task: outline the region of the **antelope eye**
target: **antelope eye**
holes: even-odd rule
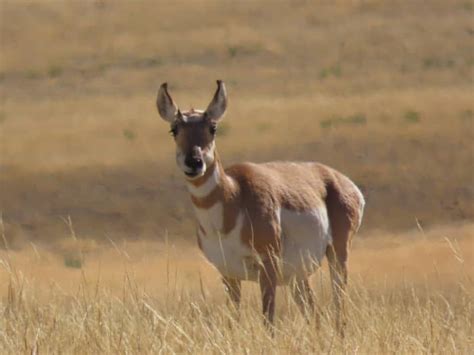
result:
[[[211,134],[214,135],[216,134],[217,127],[215,125],[211,125],[209,129]]]
[[[178,130],[176,126],[174,126],[170,129],[169,133],[174,137],[176,137],[176,136],[178,132]]]

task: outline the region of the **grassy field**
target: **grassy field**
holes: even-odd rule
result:
[[[41,353],[239,353],[302,353],[360,353],[364,354],[409,353],[469,354],[474,344],[472,330],[474,281],[472,271],[474,267],[472,241],[473,224],[430,231],[365,237],[355,241],[350,268],[351,279],[348,297],[348,321],[345,338],[341,341],[334,327],[335,318],[326,266],[311,281],[322,315],[319,328],[314,319],[308,324],[298,311],[286,288],[279,290],[275,338],[271,338],[264,328],[260,313],[260,300],[257,284],[244,284],[240,319],[236,321],[226,306],[225,295],[216,271],[200,257],[199,250],[182,243],[166,243],[147,241],[127,241],[101,246],[88,241],[69,239],[52,250],[33,244],[21,251],[1,252],[2,266],[7,272],[0,274],[4,297],[0,307],[0,353],[29,353],[35,350]]]
[[[35,1],[0,0],[0,206],[2,233],[0,279],[1,309],[5,317],[0,320],[0,353],[30,352],[35,346],[41,352],[179,352],[218,353],[295,352],[426,353],[468,353],[473,346],[472,318],[474,207],[474,100],[473,1],[284,1]],[[351,319],[345,341],[335,338],[325,271],[312,280],[325,315],[319,331],[303,322],[285,292],[279,296],[278,337],[271,340],[260,325],[257,291],[249,285],[240,322],[230,321],[215,270],[196,257],[192,212],[181,174],[174,164],[174,145],[153,103],[159,84],[168,80],[173,95],[183,108],[207,106],[219,78],[227,83],[230,100],[228,113],[218,132],[218,148],[225,165],[244,160],[316,160],[335,167],[351,177],[363,190],[367,203],[363,226],[351,259]]]

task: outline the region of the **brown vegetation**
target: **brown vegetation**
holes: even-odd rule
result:
[[[283,353],[321,351],[374,353],[405,352],[467,353],[472,346],[472,261],[474,101],[473,94],[474,55],[472,50],[474,3],[468,0],[315,2],[299,0],[285,2],[263,1],[26,1],[0,0],[1,59],[0,64],[0,210],[4,235],[0,273],[1,291],[0,352],[16,353],[38,347],[46,352],[76,352],[157,351],[161,347],[166,352],[267,352],[271,346]],[[218,132],[218,149],[225,165],[242,160],[317,160],[341,170],[361,186],[367,199],[366,216],[351,259],[352,317],[344,343],[334,339],[325,273],[312,280],[326,315],[318,332],[304,323],[285,294],[279,297],[279,338],[269,339],[261,326],[254,291],[248,296],[241,321],[230,328],[216,273],[196,257],[192,212],[180,173],[175,167],[173,145],[166,125],[158,118],[154,102],[159,83],[167,81],[181,106],[204,108],[214,89],[215,79],[225,79],[230,99],[228,113]]]
[[[472,153],[474,105],[472,98],[473,55],[469,45],[472,41],[472,11],[467,2],[374,2],[328,5],[297,1],[273,6],[264,2],[245,2],[209,1],[186,4],[118,1],[29,3],[2,1],[2,58],[0,76],[3,100],[1,115],[2,210],[9,237],[47,239],[65,236],[61,217],[71,216],[80,235],[101,239],[107,234],[144,238],[162,237],[166,230],[180,235],[193,233],[191,213],[180,174],[174,167],[173,145],[153,105],[159,83],[169,81],[180,105],[202,107],[208,103],[217,78],[226,79],[231,103],[217,142],[224,164],[245,160],[262,161],[279,159],[318,160],[343,171],[361,185],[368,200],[364,229],[413,228],[416,218],[428,226],[473,218]]]
[[[40,352],[93,353],[131,352],[136,353],[262,353],[375,353],[468,353],[474,345],[472,330],[473,259],[472,224],[423,232],[369,236],[356,240],[351,258],[348,317],[345,340],[339,340],[334,323],[335,316],[326,265],[311,281],[322,316],[319,329],[313,317],[309,325],[298,311],[286,288],[280,289],[277,298],[276,336],[273,340],[263,327],[260,311],[258,285],[244,282],[243,303],[239,322],[233,319],[231,310],[226,308],[225,294],[217,273],[204,259],[197,248],[179,242],[167,243],[147,241],[124,241],[101,246],[88,241],[71,238],[55,247],[43,247],[33,244],[21,251],[0,252],[2,266],[6,272],[0,273],[0,283],[3,300],[0,304],[0,353],[30,352],[34,348]]]

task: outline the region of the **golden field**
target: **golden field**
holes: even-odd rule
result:
[[[472,321],[474,197],[473,155],[474,1],[241,1],[0,1],[0,211],[1,215],[0,288],[1,299],[0,352],[133,353],[309,353],[468,353],[473,347]],[[184,108],[207,106],[218,78],[226,82],[230,99],[229,111],[218,133],[218,149],[225,164],[246,160],[317,160],[334,167],[351,177],[363,190],[367,203],[363,226],[351,254],[350,315],[346,337],[342,340],[335,335],[326,268],[312,280],[323,314],[320,328],[304,322],[284,289],[279,293],[276,336],[273,340],[261,325],[257,287],[246,285],[240,322],[229,318],[217,273],[203,261],[195,247],[193,217],[181,174],[174,165],[174,146],[166,125],[157,115],[154,103],[158,85],[166,80],[176,101]]]
[[[344,340],[339,337],[334,325],[335,316],[326,266],[311,281],[322,316],[318,327],[314,318],[308,325],[285,288],[279,289],[275,335],[273,339],[263,326],[258,285],[244,282],[240,319],[236,321],[226,304],[226,297],[217,273],[203,258],[197,248],[178,242],[126,241],[104,245],[72,238],[64,241],[53,250],[33,244],[20,251],[0,252],[4,272],[0,274],[3,296],[0,310],[4,316],[0,321],[0,353],[7,353],[169,353],[276,353],[280,354],[343,353],[383,354],[388,353],[432,353],[449,354],[470,353],[474,344],[472,328],[474,310],[472,297],[474,289],[472,235],[474,228],[472,224],[430,231],[362,237],[355,241],[350,265],[351,277],[348,295],[348,321]]]

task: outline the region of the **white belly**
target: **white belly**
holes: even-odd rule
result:
[[[313,210],[302,212],[298,212],[282,209],[280,216],[282,231],[282,271],[283,281],[289,281],[292,277],[301,278],[306,277],[315,271],[319,266],[325,255],[327,246],[332,243],[329,221],[326,208],[321,207]]]
[[[326,249],[331,242],[331,236],[327,212],[325,206],[306,212],[297,212],[284,209],[280,210],[280,219],[282,234],[281,275],[282,275],[281,283],[286,283],[293,278],[305,278],[317,269],[325,255]],[[229,233],[225,234],[218,233],[222,226],[222,207],[219,203],[207,210],[195,209],[198,219],[205,232],[198,231],[202,251],[206,257],[218,270],[222,275],[242,280],[258,281],[258,260],[250,248],[241,242],[241,232],[244,221],[244,214],[240,212],[235,227]]]

